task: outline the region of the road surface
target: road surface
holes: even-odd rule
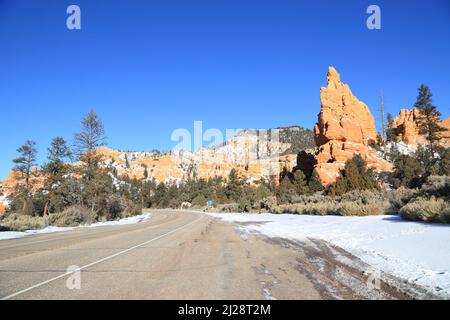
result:
[[[212,299],[216,300],[229,299],[373,299],[408,298],[402,293],[382,282],[381,289],[368,289],[366,285],[367,277],[360,271],[343,265],[326,243],[317,242],[313,248],[282,239],[268,239],[260,236],[239,234],[235,224],[220,221],[201,213],[182,211],[151,211],[151,218],[143,222],[131,225],[78,228],[67,232],[36,235],[24,238],[0,241],[0,299]],[[342,250],[338,255],[355,259]],[[322,259],[321,266],[316,263],[318,258]]]

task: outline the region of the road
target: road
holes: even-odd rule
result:
[[[237,231],[236,225],[220,221],[201,213],[182,211],[151,211],[151,218],[144,222],[131,225],[78,228],[67,232],[36,235],[24,238],[0,241],[0,298],[5,299],[205,299],[317,299],[406,298],[401,294],[383,283],[381,290],[369,290],[364,287],[366,279],[362,272],[346,267],[328,253],[330,248],[325,243],[315,243],[313,248],[281,239],[267,239],[254,235],[244,236]],[[322,259],[322,267],[315,264],[318,258]],[[341,251],[340,256],[352,257]]]

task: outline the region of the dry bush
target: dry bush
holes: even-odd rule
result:
[[[304,204],[315,203],[328,202],[330,201],[330,197],[322,194],[323,193],[318,192],[313,194],[307,195],[297,195],[292,198],[292,203],[295,204]]]
[[[363,202],[349,202],[351,201],[342,202],[338,211],[338,214],[344,216],[363,216],[378,215],[382,215],[387,213],[390,206],[389,201],[386,200],[379,202],[361,203]]]
[[[303,204],[299,203],[295,204],[287,204],[276,206],[274,209],[274,213],[280,214],[285,213],[301,214],[316,215],[334,215],[338,213],[339,205],[330,198],[330,200],[317,203],[313,203]]]
[[[32,216],[14,213],[12,213],[7,215],[2,219],[1,224],[4,228],[10,231],[21,231],[41,229],[48,226],[48,222],[46,218],[42,217]]]
[[[131,201],[129,201],[127,206],[120,216],[123,218],[132,216],[141,215],[143,212],[143,207],[141,204],[137,204]]]
[[[430,222],[437,222],[450,223],[450,202],[443,199],[439,198],[432,197],[431,199],[418,198],[404,206],[400,210],[400,216],[406,219],[418,221],[418,220]]]
[[[229,203],[227,204],[219,205],[217,208],[218,212],[227,213],[232,213],[239,212],[239,204],[237,203]]]
[[[88,208],[78,205],[68,207],[61,212],[49,215],[48,220],[50,225],[61,227],[73,227],[78,226],[84,224],[90,224],[96,222],[97,214]]]
[[[269,196],[271,197],[267,197],[261,200],[260,205],[261,209],[267,210],[267,211],[271,212],[275,210],[277,206],[277,198],[274,196]]]
[[[401,208],[405,205],[410,202],[410,200],[414,198],[418,195],[419,191],[416,189],[410,189],[402,186],[395,190],[391,190],[387,193],[387,197],[389,201],[391,206],[390,209],[390,213],[394,213],[395,214],[399,212],[400,208]]]
[[[340,196],[333,197],[323,195],[319,193],[309,195],[299,196],[295,198],[296,203],[292,204],[279,205],[272,208],[272,212],[277,213],[291,213],[298,214],[321,215],[365,216],[370,215],[378,215],[385,214],[390,212],[390,203],[386,198],[387,196],[384,192],[376,190],[366,190],[362,191],[353,191]]]
[[[450,176],[439,176],[433,175],[428,177],[426,181],[422,186],[420,191],[422,195],[430,197],[432,196],[448,198],[446,199],[450,201]]]
[[[117,195],[111,195],[107,198],[106,203],[106,210],[107,214],[106,215],[108,220],[114,220],[118,218],[122,217],[123,214],[128,205],[127,201],[124,197]]]
[[[364,190],[360,191],[354,190],[342,195],[341,197],[337,198],[338,199],[342,202],[348,202],[346,201],[355,202],[360,202],[364,204],[368,204],[373,203],[379,201],[383,201],[386,197],[386,196],[385,192],[374,189],[372,190]]]

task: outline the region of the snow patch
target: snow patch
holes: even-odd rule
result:
[[[409,282],[429,288],[434,294],[445,296],[450,295],[450,226],[447,225],[405,221],[397,216],[343,217],[337,216],[317,216],[282,214],[221,214],[207,213],[212,216],[230,222],[246,222],[246,224],[238,226],[241,231],[258,232],[270,237],[278,237],[304,241],[310,238],[322,239],[342,248],[356,256],[372,267],[400,278],[405,279]]]
[[[76,229],[77,228],[87,228],[98,227],[111,226],[126,225],[144,222],[151,217],[150,213],[141,215],[125,218],[119,220],[102,222],[92,224],[88,225],[84,225],[77,227],[59,227],[49,226],[43,229],[35,230],[27,230],[22,232],[14,231],[6,231],[0,232],[0,240],[4,240],[20,238],[26,237],[38,234],[42,234],[60,232],[64,232]]]

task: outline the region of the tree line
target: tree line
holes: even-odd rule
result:
[[[440,113],[432,103],[431,92],[427,86],[421,84],[415,106],[421,116],[419,120],[420,133],[426,137],[428,144],[418,147],[414,153],[406,155],[399,152],[392,118],[389,114],[383,143],[389,142],[391,146],[384,156],[394,164],[394,172],[381,176],[370,169],[358,154],[346,163],[336,182],[324,188],[314,170],[302,170],[296,167],[292,170],[284,169],[279,175],[248,184],[233,168],[226,178],[218,177],[203,179],[194,175],[185,182],[159,183],[149,177],[148,169],[144,167],[144,179],[131,178],[125,174],[118,177],[117,170],[112,166],[105,165],[103,157],[96,149],[106,144],[106,134],[100,118],[92,110],[81,122],[81,130],[74,135],[72,146],[61,137],[54,137],[47,151],[47,161],[39,171],[32,169],[37,167],[37,154],[35,141],[29,140],[17,150],[20,156],[13,160],[15,165],[14,170],[19,173],[19,182],[11,199],[10,211],[29,215],[44,216],[60,212],[73,206],[79,206],[89,211],[98,219],[114,219],[120,217],[124,212],[138,214],[144,208],[180,208],[185,201],[196,207],[204,207],[208,204],[219,205],[230,211],[257,211],[270,208],[274,203],[282,205],[292,203],[303,197],[319,194],[332,198],[354,191],[372,190],[376,191],[386,187],[391,188],[420,188],[430,176],[450,176],[450,149],[439,146],[441,134],[445,129],[440,126]],[[35,190],[37,175],[44,179],[42,188]],[[126,168],[130,167],[129,158],[125,158]]]

